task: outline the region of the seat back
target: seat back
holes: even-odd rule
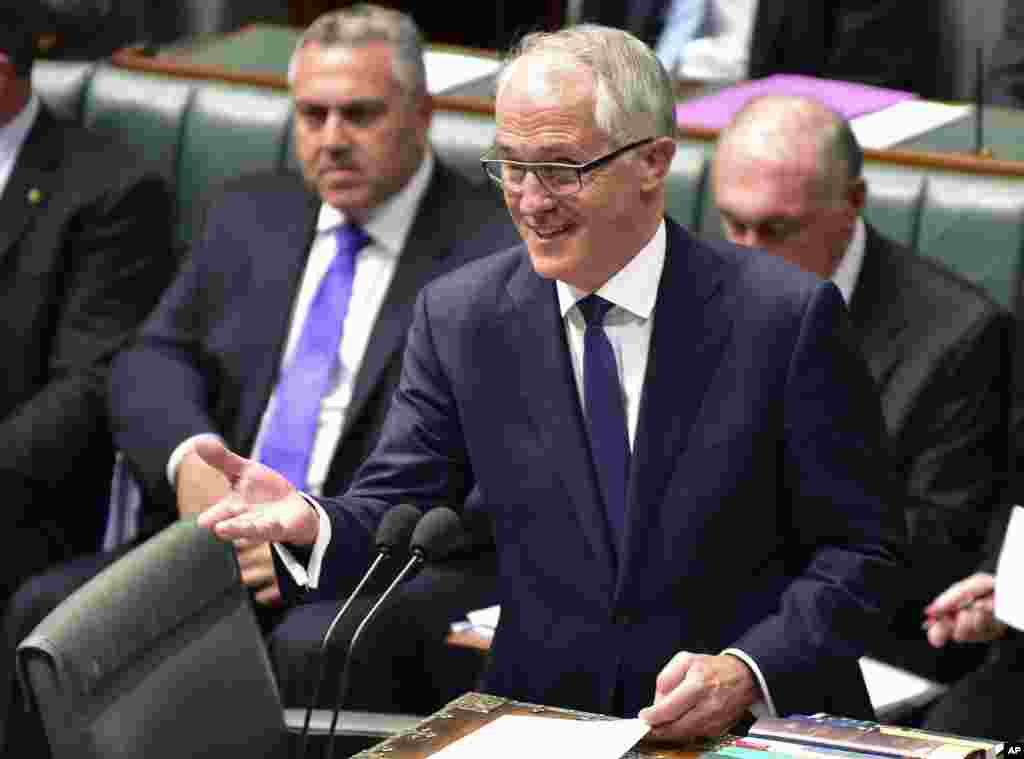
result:
[[[40,713],[55,759],[133,757],[156,759],[202,756],[286,757],[287,737],[280,701],[263,643],[232,548],[190,521],[179,521],[121,558],[61,603],[17,648],[17,666],[25,691]]]

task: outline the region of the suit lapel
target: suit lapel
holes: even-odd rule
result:
[[[0,260],[7,256],[37,215],[43,211],[52,193],[56,189],[52,186],[60,160],[61,150],[58,137],[54,129],[56,122],[50,114],[41,109],[22,147],[7,185],[0,199]]]
[[[591,458],[589,444],[554,283],[535,274],[524,250],[522,264],[507,286],[512,305],[504,321],[507,334],[504,345],[531,345],[530,355],[518,361],[521,396],[525,399],[531,419],[552,466],[563,483],[578,516],[584,534],[603,567],[614,568],[616,561]],[[614,578],[613,573],[607,580],[610,586]]]
[[[619,594],[634,558],[643,562],[644,544],[643,535],[650,525],[665,521],[652,516],[654,512],[663,508],[664,491],[677,464],[687,447],[691,431],[712,378],[716,371],[732,324],[729,310],[719,292],[721,284],[720,262],[709,247],[697,242],[674,222],[667,220],[668,240],[665,264],[658,290],[653,328],[634,444],[627,503],[625,566],[619,576]]]
[[[898,252],[887,250],[888,245],[870,225],[866,225],[866,242],[864,258],[849,308],[852,323],[859,338],[862,352],[869,364],[872,376],[882,383],[895,366],[906,357],[906,347],[898,338],[909,323],[907,314],[903,310],[904,298],[900,295],[906,277],[897,262]]]
[[[459,203],[450,194],[455,191],[449,176],[440,164],[436,164],[434,172],[414,220],[384,300],[371,332],[369,340],[356,377],[341,440],[344,441],[376,387],[381,375],[389,364],[395,352],[401,350],[408,329],[412,311],[412,305],[419,290],[437,273],[438,263],[447,253],[460,225],[448,220],[445,211],[458,207]]]

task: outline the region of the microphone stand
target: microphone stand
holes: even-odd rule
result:
[[[351,668],[351,655],[357,641],[369,622],[374,616],[383,603],[410,571],[417,567],[425,561],[425,555],[421,548],[413,548],[413,555],[388,587],[375,603],[357,628],[349,642],[346,652],[346,657],[330,726],[326,759],[333,759],[337,723],[342,705],[348,686],[349,675]]]
[[[312,712],[319,698],[325,676],[326,664],[326,648],[335,628],[354,600],[361,592],[379,565],[387,556],[385,552],[380,552],[357,586],[348,597],[336,615],[322,638],[318,656],[318,666],[314,683],[314,692],[305,713],[300,739],[298,757],[305,759],[308,736]],[[343,669],[347,671],[347,666]]]

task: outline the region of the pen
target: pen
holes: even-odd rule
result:
[[[963,611],[971,608],[977,603],[992,597],[992,593],[988,593],[963,602],[957,607],[957,611]],[[939,616],[929,616],[922,622],[921,629],[926,631],[935,622],[939,619]]]

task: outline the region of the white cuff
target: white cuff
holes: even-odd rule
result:
[[[751,669],[755,676],[763,698],[751,705],[749,710],[755,718],[767,717],[777,717],[778,714],[765,680],[761,671],[754,660],[747,653],[735,648],[727,648],[722,653],[734,656],[742,661]]]
[[[331,538],[331,523],[325,512],[314,499],[304,493],[298,493],[316,510],[319,520],[319,526],[317,539],[312,547],[309,563],[307,567],[303,567],[286,547],[277,543],[273,544],[274,549],[297,585],[307,589],[316,589],[318,585],[322,561]]]
[[[188,438],[178,445],[172,452],[168,460],[166,467],[166,474],[168,482],[172,489],[176,489],[176,480],[177,470],[182,460],[186,454],[192,451],[196,442],[202,439],[211,439],[223,442],[222,438],[218,435],[214,433],[202,433]]]

